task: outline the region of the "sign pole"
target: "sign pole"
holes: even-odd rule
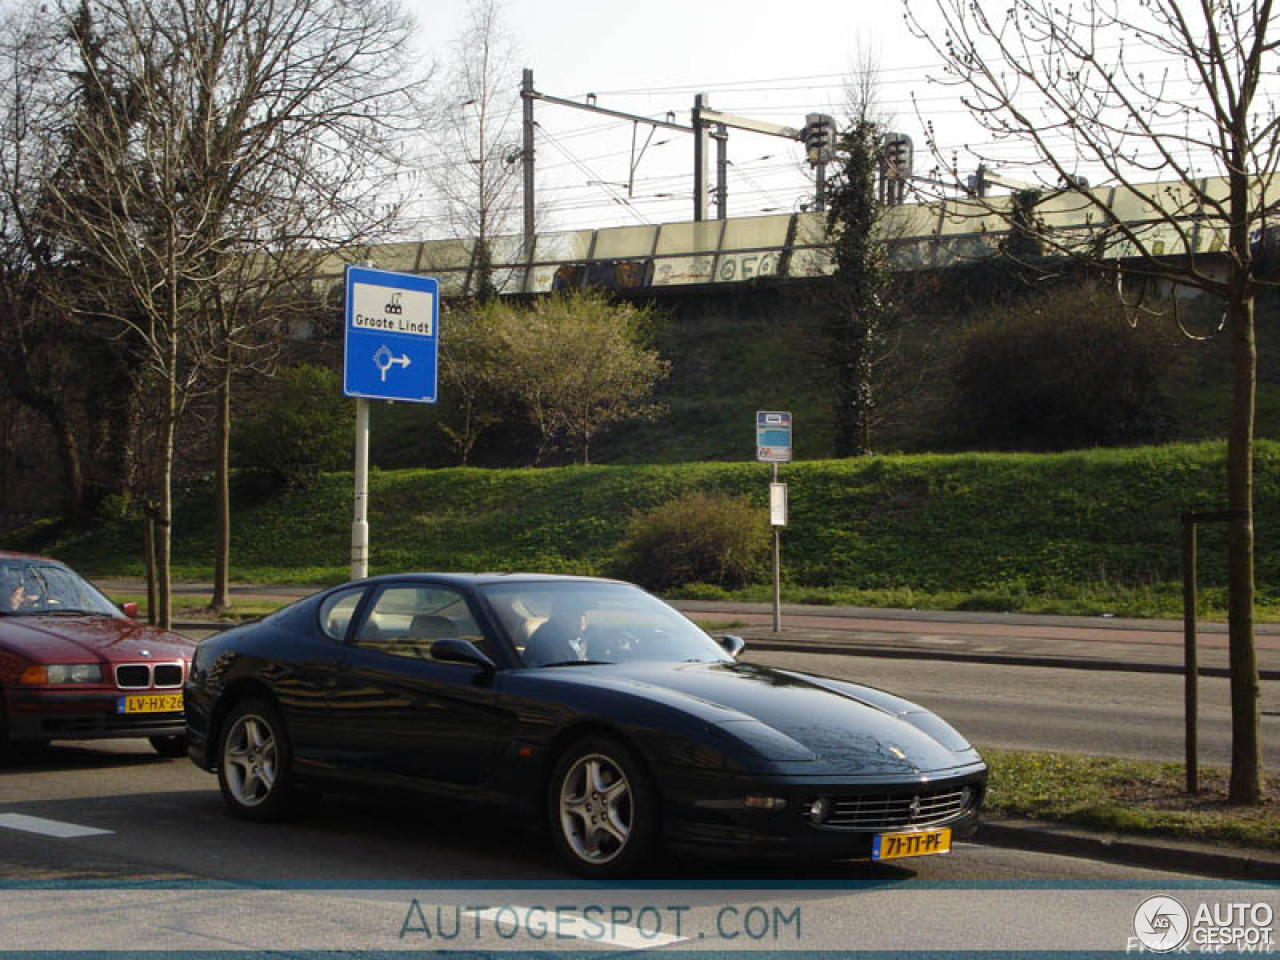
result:
[[[780,528],[786,525],[788,508],[786,486],[778,481],[778,463],[792,461],[792,418],[789,411],[756,411],[756,457],[758,461],[767,462],[771,465],[771,479],[769,495],[770,523],[772,527],[773,607],[773,633],[781,633],[781,623]]]
[[[780,534],[781,526],[775,522],[772,526],[773,536],[773,554],[772,558],[773,574],[773,633],[781,633],[781,623],[780,560]],[[778,463],[771,463],[772,484],[776,485],[778,481]]]
[[[362,579],[368,576],[369,535],[368,515],[369,483],[369,424],[370,400],[359,396],[356,401],[354,484],[353,496],[354,514],[352,528],[351,579]]]

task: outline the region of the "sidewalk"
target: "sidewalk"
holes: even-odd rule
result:
[[[780,633],[773,632],[772,606],[766,603],[676,600],[673,605],[717,633],[738,633],[755,649],[1069,668],[1182,674],[1184,667],[1184,642],[1182,621],[876,608],[782,604]],[[1202,676],[1228,676],[1228,640],[1225,623],[1203,622],[1198,625],[1197,649]],[[289,603],[319,589],[311,586],[234,584],[230,589],[234,601]],[[1257,624],[1254,641],[1262,680],[1280,680],[1280,624]],[[176,628],[204,634],[228,625],[196,613],[176,617]],[[145,594],[145,584],[136,578],[107,578],[97,584],[110,593]],[[212,591],[209,583],[175,583],[174,594],[208,596]]]
[[[754,648],[857,655],[1071,668],[1184,673],[1185,644],[1182,621],[1126,619],[948,611],[928,611],[782,604],[780,633],[774,633],[771,604],[711,601],[675,601],[684,613],[716,627],[715,632],[736,632],[746,637]],[[1197,649],[1201,675],[1226,677],[1229,672],[1227,625],[1205,622],[1197,626]],[[1280,680],[1280,624],[1258,624],[1255,629],[1255,645],[1261,679]]]

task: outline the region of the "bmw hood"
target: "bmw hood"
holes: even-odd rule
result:
[[[152,660],[157,662],[190,659],[195,644],[181,635],[138,624],[129,619],[89,615],[81,616],[61,615],[51,616],[32,615],[0,618],[0,647],[14,654],[36,661],[53,662],[106,662]]]
[[[598,683],[606,673],[639,694],[639,688],[657,688],[679,694],[689,711],[700,713],[715,729],[717,736],[738,740],[758,756],[773,763],[803,764],[805,772],[848,775],[915,775],[950,770],[981,761],[978,755],[961,735],[935,715],[914,704],[872,688],[760,666],[736,663],[642,663],[591,668]]]

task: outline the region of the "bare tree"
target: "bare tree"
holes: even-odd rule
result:
[[[214,374],[216,389],[217,527],[212,608],[227,607],[230,552],[229,454],[233,378],[269,367],[283,326],[318,307],[307,280],[330,249],[365,245],[384,236],[395,222],[399,205],[383,201],[388,179],[401,169],[399,144],[411,117],[421,113],[420,90],[428,74],[408,70],[405,60],[410,25],[393,2],[354,6],[323,0],[292,0],[281,5],[254,0],[224,0],[216,14],[193,12],[188,20],[192,42],[202,43],[200,84],[193,91],[193,109],[204,118],[193,153],[221,188],[220,206],[206,222],[209,239],[205,272],[211,279],[199,300],[196,347]]]
[[[1257,274],[1258,254],[1279,209],[1276,184],[1280,139],[1274,84],[1278,44],[1272,0],[1149,0],[1140,4],[1109,0],[1064,6],[1048,0],[1014,0],[996,5],[970,0],[934,0],[940,23],[925,24],[908,5],[907,18],[946,64],[941,82],[958,86],[969,110],[999,145],[1016,144],[1042,187],[1040,199],[1074,206],[1078,230],[1063,229],[1053,218],[1028,215],[1028,205],[967,190],[971,210],[980,215],[996,214],[1045,252],[1081,258],[1110,271],[1135,318],[1143,311],[1143,292],[1153,280],[1178,288],[1193,288],[1220,299],[1231,344],[1232,400],[1228,443],[1229,619],[1233,736],[1230,796],[1233,802],[1257,802],[1262,794],[1258,678],[1254,640],[1253,444],[1256,365],[1253,300],[1265,281]],[[1077,175],[1085,169],[1104,182],[1087,189]],[[955,166],[935,141],[940,167]],[[1002,157],[977,153],[973,159],[994,164]]]
[[[519,141],[518,93],[519,79],[516,69],[515,46],[502,21],[502,0],[470,0],[466,24],[454,44],[454,59],[446,73],[436,109],[443,123],[439,154],[431,165],[431,179],[454,235],[473,241],[472,258],[463,294],[484,299],[496,292],[492,268],[491,238],[511,229],[518,201]]]
[[[63,470],[66,512],[72,516],[84,510],[107,479],[82,460],[80,432],[97,431],[114,420],[106,411],[126,404],[132,385],[126,348],[113,336],[113,328],[90,319],[82,323],[70,322],[47,294],[77,281],[59,261],[57,248],[43,230],[43,173],[68,157],[75,147],[69,138],[56,135],[57,124],[50,121],[64,109],[44,95],[49,82],[50,32],[47,23],[13,11],[5,19],[0,55],[4,97],[0,105],[0,305],[6,321],[0,328],[0,375],[10,396],[38,414],[50,430]],[[113,436],[112,447],[125,447]]]
[[[156,521],[157,623],[170,621],[169,561],[175,426],[205,356],[195,348],[200,319],[217,318],[213,353],[229,371],[243,302],[227,289],[245,286],[247,264],[254,264],[257,303],[271,303],[272,265],[282,263],[280,245],[287,237],[291,250],[331,242],[378,186],[371,177],[389,122],[408,113],[403,97],[412,87],[404,48],[411,26],[393,0],[354,5],[336,0],[220,0],[191,6],[178,0],[104,0],[62,15],[71,44],[58,56],[76,82],[62,118],[78,148],[74,157],[43,178],[48,210],[44,226],[67,248],[92,252],[76,269],[90,275],[103,308],[141,344],[154,397],[155,441],[151,459]]]

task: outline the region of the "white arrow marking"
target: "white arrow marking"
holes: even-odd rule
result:
[[[412,363],[407,353],[397,357],[393,356],[389,348],[382,344],[374,354],[373,359],[375,366],[381,374],[381,381],[385,383],[387,374],[392,365],[398,365],[405,369]]]
[[[113,833],[112,831],[19,814],[0,814],[0,827],[59,838],[69,838]]]

